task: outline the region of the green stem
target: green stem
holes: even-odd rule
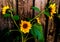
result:
[[[20,32],[19,27],[13,17],[12,11],[11,13],[11,17],[14,23],[17,27]]]
[[[22,32],[21,31],[22,42],[25,42],[24,36]]]
[[[28,35],[27,33],[27,36],[24,38],[27,39]]]
[[[28,37],[26,41],[32,38],[34,37],[30,37],[29,39]]]
[[[11,14],[12,19],[17,27],[18,28],[19,28],[16,22],[13,18],[13,15]]]
[[[11,13],[11,17],[14,23],[17,27],[19,32],[21,32],[22,42],[24,42],[23,39],[23,34],[20,30],[19,27],[13,17],[12,11]]]
[[[32,21],[41,15],[45,10],[42,10],[44,11],[40,11],[42,12],[40,13],[31,20],[30,19],[30,23]]]
[[[52,3],[52,0],[50,0],[49,3],[49,4]]]
[[[22,42],[23,42],[23,34],[22,36]]]
[[[9,30],[10,32],[15,31],[19,31],[17,30]]]

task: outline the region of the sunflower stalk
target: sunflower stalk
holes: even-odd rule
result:
[[[40,11],[42,12],[40,13],[31,20],[30,19],[30,23],[32,21],[41,15],[42,15],[45,10],[42,10],[44,11]]]
[[[9,30],[10,32],[15,31],[19,31],[17,30]]]
[[[13,15],[11,11],[10,10],[11,14],[11,17],[14,23],[17,27],[19,32],[20,32],[19,26],[17,24],[13,17]],[[21,33],[22,38],[22,42],[24,42],[23,35],[22,31]]]
[[[23,36],[23,34],[22,37],[22,42],[24,42],[23,39],[24,41]]]
[[[21,31],[22,42],[26,42],[28,40],[24,39],[24,36],[22,32]]]
[[[11,13],[11,17],[14,23],[17,27],[20,32],[19,27],[13,17],[12,11]]]
[[[34,37],[29,37],[31,38],[27,38],[28,41],[30,39]]]

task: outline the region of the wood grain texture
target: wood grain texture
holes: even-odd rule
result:
[[[53,18],[52,20],[49,19],[48,25],[47,36],[47,42],[54,42],[55,32],[56,27],[55,27]]]
[[[16,8],[16,1],[14,0],[0,0],[0,30],[3,30],[5,28],[9,28],[10,29],[14,26],[12,25],[13,23],[10,18],[5,18],[7,19],[3,18],[3,17],[1,13],[2,8],[3,6],[7,6],[7,5],[11,7],[9,8]]]
[[[40,10],[44,10],[47,3],[47,0],[37,0],[39,1],[35,0],[35,6],[39,8]],[[43,26],[45,29],[46,22],[45,24],[46,19],[44,14],[43,13],[41,17],[40,15],[40,19]],[[35,12],[35,15],[39,14]]]
[[[3,29],[7,27],[8,25],[7,26],[8,22],[7,24],[7,19],[4,19],[1,14],[1,12],[2,6],[7,5],[6,1],[4,0],[0,0],[1,4],[0,5],[0,29]]]
[[[31,0],[18,0],[18,12],[21,17],[22,20],[23,18],[23,20],[28,17],[32,17],[32,9],[31,8],[33,4],[33,1]]]
[[[39,1],[35,0],[35,6],[38,7],[42,12],[44,10],[47,3],[47,0],[37,0]],[[44,30],[43,32],[45,32],[46,20],[46,18],[44,14],[43,13],[40,17],[40,21],[43,26]],[[37,11],[36,13],[35,11],[35,16],[38,15]],[[39,42],[37,40],[34,42]]]
[[[54,42],[55,38],[56,26],[54,22],[54,19],[50,20],[49,18],[48,23],[47,34],[47,42]],[[58,13],[59,5],[59,0],[52,0],[52,2],[55,2],[57,7],[57,11]]]

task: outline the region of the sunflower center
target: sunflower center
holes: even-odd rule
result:
[[[27,28],[27,26],[29,25],[25,24],[24,23],[23,28]]]

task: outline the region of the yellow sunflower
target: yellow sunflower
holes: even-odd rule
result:
[[[52,18],[56,12],[56,4],[54,3],[55,4],[50,4],[49,9],[50,7],[50,12],[51,16],[48,17],[51,19],[52,19]]]
[[[51,15],[54,15],[52,14],[56,13],[56,4],[54,4],[56,3],[52,4],[49,6]]]
[[[37,19],[36,17],[37,23],[41,24],[39,16]]]
[[[53,17],[54,16],[49,16],[49,19],[52,19]]]
[[[32,24],[31,26],[30,22],[25,21],[21,21],[20,28],[20,29],[24,34],[29,33],[29,29],[30,31]]]
[[[4,6],[2,9],[2,14],[6,14],[6,10],[9,9],[9,6]]]

